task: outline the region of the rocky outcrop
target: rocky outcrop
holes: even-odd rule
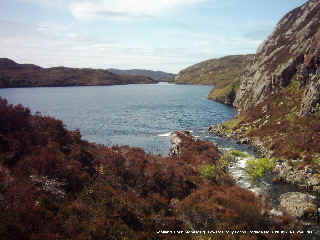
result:
[[[300,111],[300,115],[306,115],[320,110],[320,79],[319,75],[320,57],[320,30],[319,26],[320,18],[320,2],[317,0],[309,0],[308,2],[290,12],[285,16],[281,20],[274,31],[261,45],[258,49],[253,63],[248,66],[244,74],[241,78],[241,83],[240,88],[236,95],[234,106],[241,112],[248,110],[250,107],[255,106],[271,95],[278,92],[292,83],[297,81],[298,89],[302,94]]]
[[[0,58],[0,88],[21,87],[62,86],[87,86],[110,85],[135,84],[140,83],[157,83],[157,81],[145,76],[122,75],[113,73],[106,70],[98,69],[91,69],[87,68],[83,69],[62,67],[44,68],[30,64],[19,64],[7,58]]]
[[[320,175],[317,169],[313,169],[310,165],[306,165],[304,168],[298,169],[297,169],[285,161],[278,160],[273,170],[273,172],[277,175],[276,179],[281,181],[297,185],[298,187],[303,188],[314,191],[315,192],[319,192],[320,186]],[[296,162],[298,161],[297,159]]]
[[[65,190],[62,188],[67,184],[65,183],[56,179],[51,179],[46,176],[30,175],[30,179],[33,184],[35,185],[41,190],[48,193],[53,195],[61,199],[65,198],[66,194]]]
[[[287,192],[289,193],[282,194],[280,197],[280,206],[287,212],[291,215],[295,217],[300,218],[307,217],[307,215],[315,215],[317,211],[317,207],[315,203],[314,204],[315,197],[309,194],[306,194],[298,192]]]

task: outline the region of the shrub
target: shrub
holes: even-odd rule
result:
[[[242,157],[243,158],[249,156],[245,153],[237,150],[231,150],[229,151],[222,156],[219,160],[219,164],[223,167],[224,167],[228,166],[230,162],[236,161],[237,156],[238,157]]]
[[[238,116],[238,117],[227,121],[222,123],[222,126],[226,128],[227,129],[234,129],[242,122],[243,118],[242,116]]]
[[[200,171],[202,176],[206,178],[210,178],[215,177],[216,173],[216,167],[215,165],[207,164],[208,165],[204,165],[200,167]]]
[[[273,159],[267,158],[260,158],[256,159],[248,160],[247,165],[247,171],[249,175],[252,180],[255,180],[264,176],[269,172],[271,171],[275,164],[275,160],[272,158]]]
[[[236,157],[242,157],[243,158],[248,156],[247,153],[239,151],[240,150],[232,150],[227,153],[229,154]]]

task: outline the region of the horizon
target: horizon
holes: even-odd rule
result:
[[[227,2],[220,0],[168,0],[148,1],[144,0],[137,2],[130,0],[95,0],[91,1],[75,0],[58,0],[54,2],[47,0],[5,0],[1,2],[0,39],[2,46],[0,56],[22,64],[34,64],[45,68],[62,66],[76,68],[108,69],[113,68],[123,70],[137,69],[168,72],[176,74],[187,67],[206,60],[232,55],[254,54],[259,46],[267,36],[271,34],[282,17],[290,11],[306,2],[306,0],[291,0],[259,2],[252,0],[231,0]]]

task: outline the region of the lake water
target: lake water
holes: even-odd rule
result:
[[[84,139],[109,146],[117,144],[122,145],[138,146],[151,153],[167,155],[169,148],[169,133],[176,130],[191,130],[194,136],[198,136],[202,139],[207,139],[217,142],[225,140],[208,135],[207,130],[209,126],[232,118],[235,114],[235,110],[228,106],[206,99],[211,87],[209,86],[181,85],[167,84],[162,83],[149,85],[147,84],[117,86],[61,87],[23,88],[0,89],[0,96],[6,98],[10,104],[22,104],[30,109],[34,113],[38,111],[45,115],[49,115],[62,120],[68,129],[80,129]]]
[[[62,120],[68,129],[80,129],[84,139],[109,146],[117,144],[122,145],[138,146],[150,153],[167,155],[169,151],[169,133],[176,130],[189,130],[195,136],[203,140],[211,141],[225,149],[237,149],[255,155],[248,145],[238,145],[236,141],[219,138],[208,133],[208,126],[230,119],[236,115],[234,108],[206,99],[212,87],[208,86],[163,84],[145,85],[140,85],[84,87],[17,88],[7,89],[0,89],[0,96],[6,98],[10,104],[22,104],[30,109],[34,113],[38,111],[45,115],[49,115]],[[296,187],[286,184],[272,184],[270,176],[253,183],[249,179],[245,169],[246,167],[244,161],[238,161],[229,168],[229,172],[241,186],[266,195],[271,199],[272,204],[276,209],[279,202],[279,196],[283,193],[297,191]],[[315,234],[312,239],[320,239],[320,228],[313,224],[309,227]]]

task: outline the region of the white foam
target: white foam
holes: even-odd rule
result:
[[[168,132],[166,133],[162,133],[157,135],[157,136],[162,137],[170,137],[170,136],[172,132]]]

